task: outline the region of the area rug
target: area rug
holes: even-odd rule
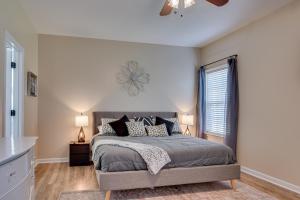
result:
[[[113,191],[111,195],[111,200],[276,200],[276,198],[271,196],[241,182],[238,183],[237,191],[232,190],[227,182],[215,182],[213,183],[208,183],[188,185],[177,186],[161,187],[153,189],[140,189],[121,191]],[[101,200],[101,196],[104,200],[104,194],[97,191],[71,191],[67,192],[61,192],[59,200]]]

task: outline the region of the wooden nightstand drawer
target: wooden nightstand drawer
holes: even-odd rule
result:
[[[75,166],[86,165],[90,165],[91,161],[90,163],[90,156],[85,154],[77,154],[75,155],[71,155],[70,158],[70,166]]]
[[[70,166],[76,166],[89,165],[91,164],[90,159],[90,146],[88,142],[84,143],[77,143],[71,142],[70,145],[70,158],[69,162]]]
[[[90,152],[90,149],[89,144],[70,144],[70,153],[73,154],[85,154]]]

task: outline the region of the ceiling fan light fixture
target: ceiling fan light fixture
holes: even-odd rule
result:
[[[193,6],[195,3],[196,5],[196,0],[164,0],[165,2],[161,10],[160,15],[161,16],[167,16],[171,14],[174,9],[179,9],[177,8],[184,9]],[[205,0],[208,2],[216,6],[221,7],[227,4],[230,0]],[[174,11],[175,14],[179,12],[175,11]],[[181,13],[181,17],[183,16]]]
[[[184,7],[187,8],[192,6],[196,3],[195,0],[184,0]]]
[[[170,6],[174,8],[178,9],[179,5],[179,0],[169,0],[169,6]]]

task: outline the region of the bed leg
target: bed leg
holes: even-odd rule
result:
[[[230,180],[230,184],[233,190],[236,190],[237,188],[237,180],[233,179],[234,180]]]
[[[105,200],[110,200],[111,192],[112,191],[106,191],[105,194]]]

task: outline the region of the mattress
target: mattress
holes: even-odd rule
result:
[[[156,146],[165,150],[169,155],[172,161],[163,167],[165,168],[190,167],[234,164],[235,162],[233,151],[227,146],[202,139],[179,134],[166,137],[128,137],[106,136],[95,136],[92,142],[93,146],[95,140],[111,139],[146,144]],[[123,147],[110,145],[103,145],[96,148],[95,153],[99,159],[93,161],[96,169],[105,172],[119,172],[126,171],[147,170],[147,166],[141,156],[135,151],[131,149]]]

